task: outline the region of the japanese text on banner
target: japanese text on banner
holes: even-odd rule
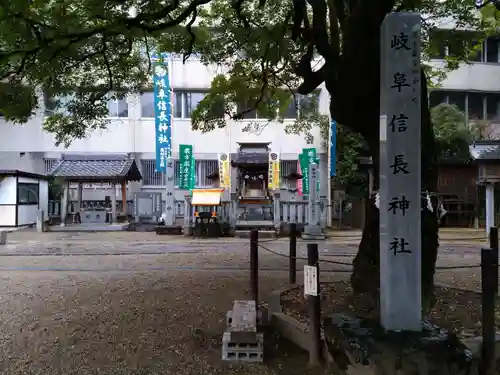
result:
[[[166,159],[171,156],[172,111],[171,104],[171,91],[169,75],[168,60],[168,54],[162,54],[160,58],[153,58],[154,65],[153,68],[154,72],[153,81],[154,88],[155,120],[155,134],[156,156],[156,167],[157,171],[164,172],[166,169]]]
[[[269,155],[269,161],[268,184],[268,188],[271,189],[279,189],[281,184],[280,177],[280,158],[279,153],[274,152],[270,152]]]
[[[179,153],[180,175],[179,188],[185,190],[189,190],[193,188],[193,164],[194,160],[193,151],[193,145],[185,145],[181,144],[179,147]]]
[[[310,191],[309,182],[309,165],[313,163],[319,164],[319,159],[317,156],[315,148],[304,148],[301,155],[299,155],[300,168],[303,176],[302,181],[302,192],[304,195],[308,195]],[[318,180],[316,188],[319,192],[319,174],[317,177]]]
[[[231,184],[230,167],[230,163],[229,154],[225,153],[222,153],[218,155],[219,176],[220,186],[220,187],[224,189],[230,189]]]

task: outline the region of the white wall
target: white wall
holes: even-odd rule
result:
[[[38,205],[19,205],[17,206],[18,216],[18,226],[22,226],[27,225],[36,224]]]
[[[16,177],[7,176],[5,177],[0,177],[0,205],[16,205],[17,201],[17,192]]]
[[[496,63],[474,63],[468,64],[462,63],[458,69],[448,73],[442,84],[442,88],[451,90],[470,91],[475,91],[496,92],[500,91],[500,65]],[[444,64],[441,60],[434,60],[430,63],[438,68]]]
[[[75,140],[66,151],[62,146],[54,147],[54,137],[42,130],[44,115],[44,109],[40,108],[32,118],[24,125],[15,125],[7,123],[0,118],[0,127],[3,135],[0,139],[0,150],[7,152],[38,152],[51,153],[71,152],[78,153],[155,153],[155,135],[154,118],[141,118],[140,99],[138,95],[129,95],[129,118],[113,118],[107,129],[93,132],[88,138],[81,140]],[[242,128],[247,124],[248,120],[236,121],[229,121],[226,129],[217,129],[207,134],[191,131],[190,119],[174,119],[172,139],[174,151],[178,149],[178,144],[194,144],[195,154],[206,153],[216,153],[222,151],[236,151],[237,142],[271,142],[273,150],[280,151],[283,155],[290,154],[297,154],[302,148],[307,146],[303,136],[286,135],[284,131],[284,124],[277,122],[269,123],[261,133],[257,134],[242,132]],[[181,60],[175,60],[172,75],[172,84],[173,88],[192,89],[208,89],[215,73],[221,72],[221,68],[203,66],[199,60],[191,59],[184,65]],[[328,113],[329,97],[324,87],[320,94],[320,113]],[[314,147],[320,148],[319,131],[315,131]]]
[[[0,227],[12,227],[16,225],[16,206],[14,205],[9,205],[4,206],[0,205]]]

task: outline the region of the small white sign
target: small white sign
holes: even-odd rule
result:
[[[318,294],[318,287],[317,272],[317,268],[318,267],[305,265],[304,268],[304,293],[307,297],[307,295],[317,296]]]

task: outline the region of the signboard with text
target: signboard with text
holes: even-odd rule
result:
[[[309,175],[309,168],[310,164],[315,163],[319,165],[319,158],[317,157],[316,148],[304,148],[299,156],[300,172],[303,176],[301,184],[301,191],[303,195],[308,195],[310,191],[309,180],[310,180]],[[319,191],[319,176],[318,176],[316,189]]]
[[[275,189],[279,189],[281,184],[280,177],[280,157],[279,153],[275,152],[269,152],[269,160],[268,183],[268,188],[272,190]]]
[[[220,188],[227,189],[229,190],[231,186],[231,171],[230,158],[228,153],[221,153],[219,154],[218,155],[218,160],[219,176]]]
[[[381,61],[382,65],[381,86],[380,141],[380,200],[379,204],[380,216],[380,291],[381,322],[386,330],[421,331],[421,77],[420,54],[420,32],[421,14],[413,13],[389,13],[383,22],[381,36]]]
[[[171,156],[172,146],[171,142],[172,124],[171,85],[170,87],[168,60],[169,62],[169,54],[159,54],[161,55],[153,58],[153,77],[154,99],[155,111],[156,169],[159,172],[166,172],[166,159]]]
[[[191,190],[194,186],[194,173],[193,167],[194,163],[193,146],[181,144],[179,147],[179,161],[180,173],[179,188],[183,190]]]
[[[318,295],[318,286],[317,271],[317,267],[315,266],[304,265],[304,295],[307,296],[307,295],[316,296]]]

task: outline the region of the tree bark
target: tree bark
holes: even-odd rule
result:
[[[378,306],[380,268],[379,267],[379,211],[376,207],[374,199],[369,199],[366,206],[365,224],[358,252],[353,262],[354,268],[351,278],[351,282],[354,294],[367,294],[374,304]],[[438,244],[438,234],[437,199],[432,199],[433,213],[425,208],[422,212],[422,301],[425,312],[433,306],[434,300],[433,296],[435,265],[437,258]],[[421,76],[422,90],[421,94],[422,136],[422,147],[425,151],[422,155],[422,191],[436,192],[437,186],[438,170],[435,139],[429,112],[426,78],[422,70]],[[377,140],[367,139],[374,161],[378,161],[378,153]],[[378,108],[379,104],[375,99],[371,105]]]

